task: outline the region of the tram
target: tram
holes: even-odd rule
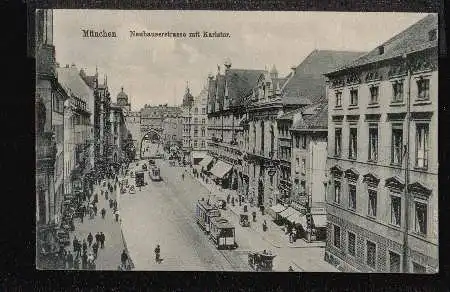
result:
[[[220,212],[217,208],[217,207],[211,204],[203,198],[200,200],[198,200],[196,207],[196,220],[197,222],[204,231],[208,234],[210,230],[210,226],[211,218],[218,217],[220,216]]]
[[[149,175],[152,181],[161,181],[160,171],[159,167],[154,166],[152,167],[151,167],[149,171]]]
[[[235,228],[229,221],[224,218],[220,217],[213,217],[210,221],[210,238],[214,243],[217,249],[233,249],[237,248],[237,244],[235,238]]]

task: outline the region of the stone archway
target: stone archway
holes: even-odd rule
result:
[[[150,140],[152,144],[157,144],[158,146],[161,150],[162,152],[162,149],[164,141],[162,136],[158,131],[153,129],[148,129],[150,130],[145,131],[145,133],[142,137],[140,143],[140,151],[139,156],[142,160],[144,157],[143,152],[146,152],[146,150],[147,149],[143,148],[144,141]]]

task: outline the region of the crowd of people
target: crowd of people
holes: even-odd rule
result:
[[[62,245],[59,254],[61,268],[79,270],[96,270],[96,261],[100,250],[105,248],[106,236],[102,230],[95,232],[91,232],[84,238],[79,238],[75,235],[69,246],[65,248]],[[118,178],[118,174],[113,174],[101,179],[97,179],[94,185],[98,192],[94,192],[94,187],[90,188],[92,192],[88,192],[83,198],[77,209],[77,215],[82,223],[88,215],[90,220],[95,219],[99,214],[98,206],[99,198],[106,201],[113,216],[114,222],[119,222],[119,214],[117,200],[113,199],[112,193],[116,190],[119,183]],[[130,269],[127,252],[124,249],[120,256],[121,264],[118,269],[126,270]],[[107,211],[104,207],[100,211],[101,218],[105,221]]]

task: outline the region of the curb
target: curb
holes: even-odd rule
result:
[[[122,214],[120,214],[120,229],[124,248],[128,256],[128,260],[131,268],[132,269],[136,268],[131,258],[130,252],[129,251],[127,247],[127,245],[123,232],[122,218]],[[120,191],[119,187],[116,191],[116,202],[117,200],[118,209],[120,209],[120,199],[121,193],[120,195]]]

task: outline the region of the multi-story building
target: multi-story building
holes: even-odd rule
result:
[[[428,15],[418,22],[348,65],[327,74],[330,81],[327,87],[329,109],[328,122],[328,139],[329,143],[327,164],[330,180],[327,198],[327,241],[325,259],[344,270],[357,270],[367,272],[406,272],[425,273],[438,271],[438,103],[438,49],[437,36],[438,20],[437,15]]]
[[[123,112],[125,119],[125,127],[127,131],[127,135],[130,133],[133,144],[136,153],[140,153],[140,146],[142,138],[141,133],[141,124],[140,120],[141,115],[140,111],[129,111],[123,110]]]
[[[309,216],[309,220],[305,218],[303,228],[305,232],[305,237],[314,240],[323,240],[326,236],[326,205],[325,201],[328,178],[327,177],[326,163],[327,157],[327,136],[328,108],[326,99],[323,99],[315,104],[307,106],[295,112],[292,118],[292,126],[290,129],[292,139],[291,168],[291,181],[292,189],[289,200],[293,205],[302,206],[295,209],[303,207],[307,211],[306,216]]]
[[[120,166],[124,158],[124,154],[122,150],[124,139],[124,133],[123,133],[125,125],[125,119],[123,114],[123,110],[121,106],[115,103],[111,104],[110,118],[110,122],[112,126],[110,141],[110,147],[111,151],[109,152],[108,161],[109,159],[117,170]]]
[[[206,141],[207,143],[207,102],[208,92],[207,88],[203,88],[198,96],[194,97],[190,94],[188,87],[186,93],[183,99],[182,110],[183,108],[183,148],[189,152],[190,160],[191,164],[196,165],[206,156],[207,146]]]
[[[62,205],[64,186],[64,104],[68,97],[58,82],[56,69],[55,50],[53,43],[53,10],[37,10],[34,16],[36,23],[36,40],[35,47],[36,69],[36,192],[37,266],[41,267],[48,253],[58,248],[56,230],[62,211]]]
[[[80,194],[84,190],[86,177],[84,176],[92,170],[93,164],[93,131],[92,116],[94,97],[94,92],[84,81],[75,65],[71,66],[67,65],[64,67],[58,67],[57,70],[60,82],[69,97],[66,106],[67,111],[65,112],[64,117],[67,122],[65,126],[65,146],[64,163],[65,183],[66,187],[65,192],[66,197],[72,197],[76,193]]]
[[[221,75],[220,68],[214,78],[211,74],[208,78],[208,125],[207,129],[208,133],[208,155],[199,163],[207,170],[210,163],[214,163],[210,170],[210,172],[217,181],[225,188],[237,189],[240,194],[248,194],[248,180],[246,177],[246,171],[243,163],[244,151],[244,128],[247,117],[245,107],[249,101],[251,91],[264,71],[262,70],[238,69],[231,69],[231,60],[225,60],[225,72]],[[213,157],[214,161],[210,162]]]

